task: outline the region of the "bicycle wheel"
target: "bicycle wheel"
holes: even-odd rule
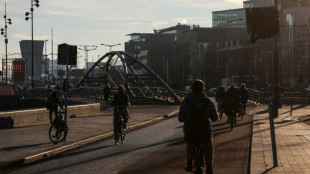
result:
[[[202,163],[201,156],[202,158],[201,153],[201,149],[198,145],[198,147],[196,147],[195,154],[195,170],[196,168],[195,174],[203,174],[202,165]]]
[[[68,132],[68,128],[66,124],[63,122],[64,123],[58,122],[54,122],[51,126],[49,130],[49,138],[53,143],[57,144],[57,143],[62,141],[65,140]]]

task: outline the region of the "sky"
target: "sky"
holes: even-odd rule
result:
[[[122,45],[112,47],[112,51],[124,51],[124,43],[131,38],[127,35],[131,33],[153,33],[153,29],[161,29],[177,25],[178,23],[190,25],[198,25],[201,27],[212,27],[212,11],[216,11],[241,8],[243,0],[86,0],[39,0],[39,7],[34,7],[33,28],[34,36],[34,40],[47,40],[46,45],[47,54],[51,54],[52,29],[53,27],[53,46],[54,54],[57,54],[57,45],[64,43],[80,46],[97,46],[97,49],[88,52],[88,61],[95,61],[101,56],[110,51],[110,47],[99,44],[113,45],[119,43]],[[24,40],[31,40],[31,20],[25,21],[25,12],[30,11],[31,5],[31,0],[0,0],[0,28],[4,28],[5,2],[7,18],[12,18],[12,25],[8,25],[8,54],[20,53],[19,41]],[[4,37],[0,35],[0,53],[1,59],[5,54],[5,48]],[[85,51],[78,49],[78,62],[84,63]],[[12,58],[19,54],[8,56]],[[45,55],[45,47],[43,51]]]

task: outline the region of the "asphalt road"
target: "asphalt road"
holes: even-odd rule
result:
[[[14,169],[8,172],[13,174],[44,173],[105,173],[109,174],[118,173],[144,173],[148,174],[155,173],[184,173],[184,167],[186,162],[185,157],[185,144],[183,139],[182,124],[178,122],[176,117],[175,117],[126,134],[125,144],[120,144],[115,147],[114,140],[110,138],[100,142],[92,144],[58,156]],[[239,173],[237,174],[247,173],[249,154],[249,150],[251,134],[252,116],[246,115],[243,120],[239,120],[237,125],[232,132],[229,126],[226,122],[226,117],[219,121],[213,123],[214,129],[214,146],[215,152],[214,157],[214,173]],[[251,109],[247,113],[252,114]]]

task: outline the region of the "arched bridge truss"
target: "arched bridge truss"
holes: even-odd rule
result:
[[[124,85],[131,98],[141,98],[153,100],[163,100],[172,99],[171,101],[176,104],[180,104],[181,102],[180,98],[176,94],[161,78],[146,65],[139,60],[133,56],[125,52],[121,51],[113,51],[107,53],[100,58],[86,73],[76,86],[76,88],[83,87],[104,87],[108,82],[115,89],[119,85]]]

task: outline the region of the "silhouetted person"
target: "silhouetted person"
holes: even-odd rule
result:
[[[248,96],[248,92],[246,88],[244,83],[242,83],[240,89],[241,103],[244,109],[244,114],[246,111],[246,103],[248,99],[249,95]]]
[[[180,107],[178,120],[181,122],[185,122],[183,128],[186,145],[187,167],[186,165],[185,169],[188,173],[192,171],[192,163],[193,157],[192,155],[196,144],[202,144],[204,155],[203,153],[205,163],[207,167],[206,172],[208,174],[212,174],[213,154],[213,138],[211,125],[209,120],[216,121],[218,118],[215,107],[212,101],[208,98],[206,96],[204,92],[205,90],[204,83],[201,79],[196,79],[192,84],[192,91],[183,101]]]
[[[110,96],[111,92],[111,88],[108,82],[107,84],[104,88],[103,91],[104,95],[104,99],[106,102],[106,106],[108,106]]]
[[[46,104],[48,105],[46,106],[49,111],[49,117],[51,125],[53,120],[52,117],[53,112],[55,113],[55,117],[58,113],[58,107],[59,105],[62,109],[63,107],[63,106],[61,102],[56,93],[57,92],[52,92],[52,93],[48,98]]]

